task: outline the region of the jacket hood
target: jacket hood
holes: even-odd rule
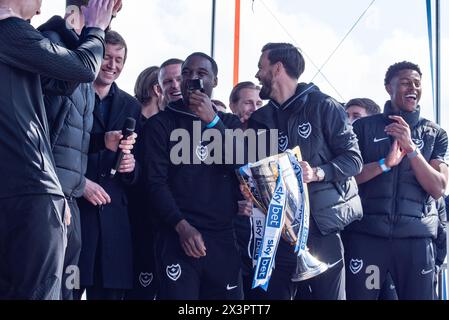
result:
[[[252,114],[250,120],[267,125],[271,129],[277,128],[274,122],[275,114],[279,109],[284,110],[294,106],[300,106],[305,104],[308,99],[309,95],[313,93],[320,92],[319,88],[315,84],[311,83],[307,84],[305,83],[301,83],[297,85],[296,93],[283,104],[281,105],[274,101],[270,100],[267,105],[259,109]]]
[[[77,49],[79,42],[79,37],[72,29],[68,29],[66,22],[62,17],[58,16],[54,16],[45,23],[37,28],[41,33],[52,32],[56,33],[60,37],[60,41],[62,41],[64,45],[69,49]],[[56,39],[50,39],[53,41]]]
[[[189,108],[185,106],[183,99],[179,99],[179,100],[172,102],[169,103],[166,108],[167,109],[173,112],[196,118],[198,118],[198,116],[192,112]]]
[[[319,88],[315,85],[312,83],[307,84],[305,83],[300,83],[297,87],[295,94],[284,103],[281,105],[274,101],[275,100],[270,100],[269,104],[270,104],[276,108],[276,109],[280,109],[284,110],[290,107],[293,103],[297,103],[299,99],[299,101],[306,101],[308,95],[314,92],[319,92]],[[301,105],[304,103],[300,103]]]

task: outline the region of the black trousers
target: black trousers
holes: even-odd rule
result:
[[[308,246],[311,254],[322,262],[327,263],[330,267],[326,272],[309,280],[298,282],[291,282],[292,276],[296,270],[296,256],[294,253],[294,248],[282,241],[279,246],[276,258],[276,265],[271,277],[267,291],[257,288],[249,292],[248,299],[255,300],[346,300],[345,289],[344,255],[343,245],[339,233],[333,233],[325,236],[315,233],[309,235],[308,242]],[[291,259],[286,259],[286,254],[290,255]],[[283,257],[278,259],[279,254]]]
[[[296,269],[296,258],[294,252],[294,247],[281,239],[277,250],[275,264],[275,268],[272,272],[267,291],[265,291],[259,287],[258,288],[252,289],[246,291],[245,300],[291,300],[296,292],[296,283],[291,281],[292,276]],[[245,277],[244,280],[246,282],[245,286],[249,286],[250,289],[253,282],[255,269],[254,267],[249,277]]]
[[[65,205],[65,198],[49,195],[31,195],[5,199],[0,199],[0,300],[12,299],[29,300],[59,300],[61,296],[61,285],[63,270],[64,255],[67,241],[67,230],[63,221]]]
[[[65,254],[62,285],[62,300],[73,300],[73,289],[80,289],[79,285],[80,277],[78,263],[81,250],[81,231],[80,214],[76,199],[68,199],[67,202],[71,212],[71,223],[67,229],[67,246]]]
[[[435,265],[434,253],[431,238],[418,238],[390,239],[355,233],[345,234],[345,258],[347,266],[346,274],[347,284],[347,295],[349,300],[378,300],[380,288],[386,279],[387,273],[390,273],[395,286],[397,295],[399,300],[432,300],[434,295],[433,288]]]
[[[329,269],[323,273],[309,280],[298,282],[296,300],[346,300],[345,275],[344,250],[342,241],[339,231],[328,235],[314,234],[309,235],[308,245],[311,254],[316,258],[322,262],[328,264]]]
[[[156,250],[158,277],[160,282],[158,299],[163,300],[241,300],[243,296],[240,269],[240,259],[232,230],[220,232],[201,232],[207,251],[207,255],[199,259],[188,257],[180,245],[178,234],[173,230],[165,230],[156,234]]]
[[[83,286],[79,289],[73,290],[73,296],[74,300],[81,300],[83,294],[86,293],[86,300],[123,300],[126,292],[126,290],[122,289],[113,289],[104,287],[103,278],[101,256],[102,258],[101,250],[101,246],[97,246],[97,252],[95,257],[94,274],[94,278],[92,286]]]

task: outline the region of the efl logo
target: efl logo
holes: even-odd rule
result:
[[[281,220],[280,222],[281,215],[283,208],[283,206],[273,205],[271,205],[269,209],[268,218],[268,226],[271,227],[276,228],[280,228]]]
[[[267,277],[268,267],[270,263],[271,259],[272,258],[261,258],[260,262],[260,266],[259,271],[256,278],[259,280],[265,279]]]

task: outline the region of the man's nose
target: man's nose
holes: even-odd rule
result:
[[[108,62],[107,66],[111,69],[114,69],[115,67],[115,63],[114,59],[110,59]]]

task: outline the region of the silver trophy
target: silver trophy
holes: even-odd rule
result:
[[[282,238],[294,246],[298,246],[301,241],[303,244],[302,248],[297,248],[298,256],[296,272],[292,277],[292,281],[303,281],[314,277],[326,271],[328,266],[311,255],[306,245],[307,241],[310,211],[307,188],[307,185],[302,183],[302,178],[298,179],[297,175],[300,168],[298,163],[301,159],[299,147],[292,150],[288,150],[284,153],[267,158],[253,164],[250,164],[239,171],[239,179],[257,207],[266,215],[276,187],[276,183],[279,176],[279,169],[281,169],[282,175],[286,188],[285,221],[282,232]]]

